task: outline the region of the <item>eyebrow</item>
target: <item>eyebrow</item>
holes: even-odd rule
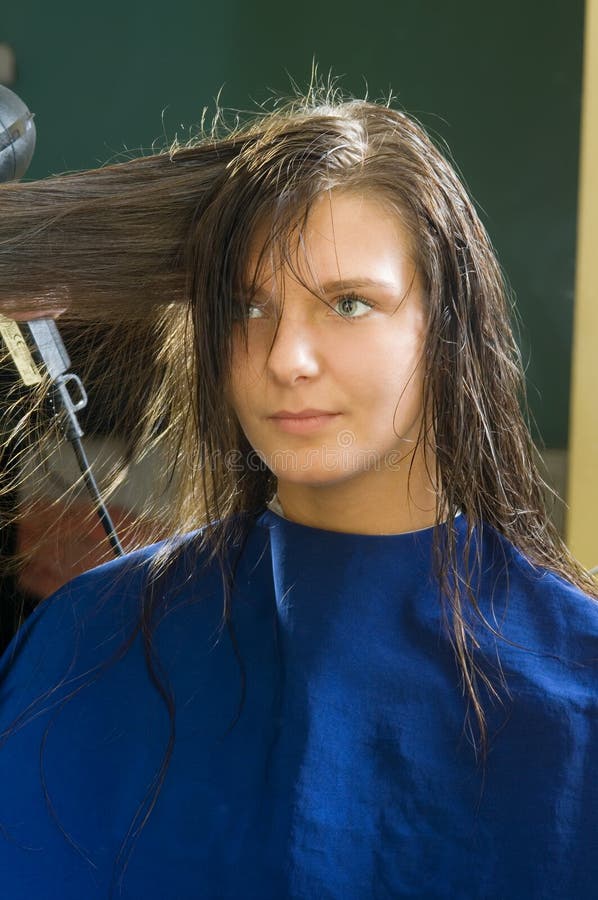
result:
[[[399,285],[391,281],[366,277],[353,277],[349,278],[327,281],[321,287],[321,292],[326,295],[334,294],[343,290],[355,290],[372,287],[382,289],[396,293],[399,289]],[[271,294],[263,289],[259,288],[253,296],[256,300],[267,299]]]
[[[393,282],[379,279],[364,277],[341,279],[327,282],[322,285],[323,292],[327,294],[334,293],[340,290],[346,290],[370,287],[376,287],[396,291],[398,286]]]

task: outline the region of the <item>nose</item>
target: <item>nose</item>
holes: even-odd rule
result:
[[[306,315],[297,314],[296,309],[292,315],[284,305],[281,310],[267,360],[266,365],[273,377],[280,382],[289,385],[303,379],[312,379],[319,374],[321,366],[315,323],[309,321]]]

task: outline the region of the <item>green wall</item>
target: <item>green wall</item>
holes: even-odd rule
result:
[[[14,46],[20,72],[14,88],[36,114],[38,148],[27,178],[96,165],[157,141],[161,147],[177,133],[183,137],[220,90],[223,105],[246,110],[269,95],[268,88],[287,93],[291,76],[305,87],[315,57],[323,74],[331,69],[347,90],[377,98],[393,90],[403,108],[417,116],[440,140],[445,140],[476,201],[514,289],[523,324],[521,341],[527,365],[531,406],[544,443],[551,448],[566,446],[575,250],[577,173],[583,15],[583,0],[526,1],[504,0],[501,4],[415,0],[327,3],[280,4],[269,0],[222,2],[120,3],[110,0],[91,8],[73,0],[49,4],[40,1],[15,3],[0,16],[0,38]]]

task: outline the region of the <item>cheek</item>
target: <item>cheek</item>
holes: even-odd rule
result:
[[[408,434],[423,412],[423,395],[425,364],[423,357],[424,342],[420,333],[406,333],[397,329],[396,334],[377,335],[378,340],[362,348],[360,353],[352,355],[351,366],[344,362],[344,381],[353,385],[352,393],[358,402],[361,415],[365,413],[372,431],[382,436],[390,429],[401,434]]]
[[[349,354],[340,354],[337,364],[342,367],[346,379],[353,382],[357,389],[368,389],[376,396],[386,395],[394,390],[400,392],[421,380],[423,369],[422,361],[423,353],[423,344],[418,335],[391,334],[384,336],[376,335],[377,340],[364,343]]]
[[[406,436],[413,435],[413,429],[419,427],[424,408],[423,396],[424,392],[424,382],[425,366],[422,351],[419,347],[411,354],[402,369],[400,385],[401,389],[396,405],[396,411],[394,415],[394,424],[396,431]]]
[[[259,380],[253,367],[246,356],[238,358],[232,365],[229,386],[229,391],[230,403],[237,414],[241,415],[242,411],[250,408],[255,398],[259,384]]]
[[[226,394],[226,398],[230,407],[236,415],[241,418],[244,404],[243,399],[246,393],[243,387],[244,381],[242,374],[237,366],[233,366],[230,377],[228,387]]]
[[[233,337],[231,352],[231,368],[228,386],[228,398],[233,408],[236,412],[246,399],[250,380],[249,359],[248,348],[241,334]]]
[[[256,417],[260,416],[263,406],[265,390],[263,375],[258,372],[253,361],[243,348],[238,352],[233,353],[228,392],[228,402],[246,436],[250,437],[249,433],[254,431]]]

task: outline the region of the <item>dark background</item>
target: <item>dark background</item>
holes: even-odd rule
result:
[[[530,403],[544,444],[549,448],[566,448],[574,274],[583,18],[583,0],[504,0],[499,5],[472,0],[405,0],[285,4],[271,0],[220,2],[117,2],[113,0],[90,6],[73,0],[22,2],[6,6],[0,17],[0,38],[17,52],[18,79],[12,87],[36,114],[38,148],[27,178],[93,166],[155,146],[162,148],[176,136],[185,139],[207,105],[211,116],[218,93],[222,105],[242,110],[253,109],[274,91],[288,95],[292,78],[305,89],[315,57],[322,75],[332,71],[347,91],[377,99],[393,91],[399,106],[417,117],[440,142],[446,142],[478,205],[516,295],[518,311],[523,321],[521,342],[528,373]]]

